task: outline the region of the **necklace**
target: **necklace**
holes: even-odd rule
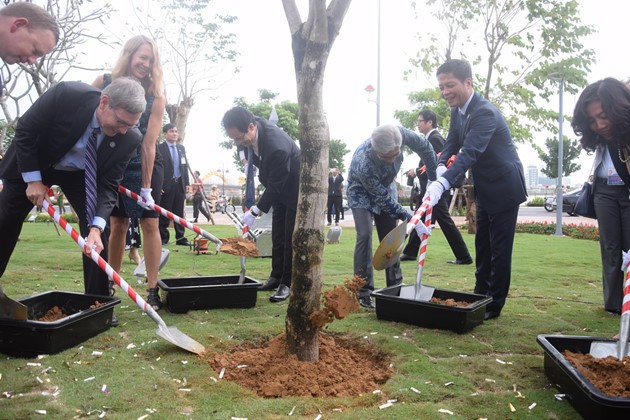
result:
[[[630,161],[630,157],[628,157],[627,147],[624,146],[623,149],[623,154],[621,150],[623,146],[619,145],[618,150],[618,156],[621,162],[626,163],[629,161]],[[624,157],[625,155],[625,160],[623,156],[622,158],[622,153]]]

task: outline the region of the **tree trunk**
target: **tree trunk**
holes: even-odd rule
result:
[[[310,315],[320,307],[323,251],[324,246],[323,217],[327,194],[328,153],[330,139],[328,127],[323,110],[323,85],[325,68],[330,51],[351,0],[332,0],[327,10],[325,0],[310,0],[309,5],[309,18],[303,24],[294,0],[282,0],[292,38],[299,107],[299,139],[301,151],[300,191],[298,201],[296,225],[293,237],[293,256],[292,291],[285,320],[287,349],[290,354],[294,354],[302,361],[310,361],[319,359],[318,329],[309,319]]]
[[[194,102],[192,98],[185,97],[179,104],[166,104],[166,111],[169,117],[169,121],[177,126],[179,139],[178,142],[183,144],[185,140],[186,132],[187,121]]]

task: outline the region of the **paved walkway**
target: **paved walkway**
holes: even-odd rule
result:
[[[527,222],[539,222],[556,223],[556,213],[547,212],[541,207],[529,207],[523,206],[519,212],[518,221],[522,223]],[[573,216],[563,213],[562,224],[581,224],[597,226],[597,220],[578,216]],[[226,214],[216,213],[213,216],[215,223],[219,225],[233,225],[232,220]],[[351,211],[346,211],[344,220],[340,220],[340,226],[345,227],[354,227],[354,223]],[[255,227],[261,228],[270,227],[270,221],[268,216],[256,222]],[[453,219],[458,226],[466,223],[465,217],[461,216],[454,216]],[[186,216],[188,220],[192,220],[192,206],[186,207]],[[201,215],[200,219],[203,224],[206,221],[205,217]],[[322,220],[325,222],[325,215]],[[240,212],[239,208],[236,212]]]

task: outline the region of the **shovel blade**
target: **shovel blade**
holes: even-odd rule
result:
[[[420,287],[409,287],[411,286],[401,288],[399,297],[406,299],[412,300],[423,301],[429,301],[432,299],[435,289],[435,288],[430,286],[420,285]]]
[[[205,351],[205,347],[201,344],[185,334],[181,332],[178,328],[174,327],[170,327],[161,324],[156,331],[157,335],[158,335],[173,344],[190,352],[197,354],[203,354]]]
[[[386,235],[381,242],[374,254],[372,263],[375,270],[382,270],[390,267],[398,261],[403,249],[404,244],[407,233],[407,223],[401,223]]]
[[[0,318],[5,318],[22,321],[26,321],[28,318],[28,311],[27,306],[23,304],[12,299],[8,297],[2,293],[0,296]]]
[[[625,357],[630,356],[630,349],[628,349],[628,343],[626,340],[625,344],[620,341],[617,342],[592,342],[591,345],[589,354],[596,358],[605,358],[610,356],[615,357],[622,359]]]

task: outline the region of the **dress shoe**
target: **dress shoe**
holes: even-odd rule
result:
[[[191,246],[191,243],[185,238],[181,238],[176,241],[176,245],[187,246]]]
[[[275,290],[280,284],[280,279],[273,277],[269,277],[269,279],[263,284],[258,287],[258,290],[264,291]]]
[[[280,284],[276,293],[268,299],[272,302],[281,302],[285,300],[289,297],[290,293],[290,289],[287,285],[283,284]]]
[[[369,309],[373,309],[376,307],[375,306],[372,301],[371,297],[367,296],[365,297],[361,297],[359,298],[359,302],[360,306]]]
[[[486,321],[491,319],[498,318],[500,315],[500,311],[486,311],[484,315],[484,320],[486,320]]]
[[[111,327],[115,327],[119,326],[119,322],[116,316],[112,314],[110,325]]]
[[[447,261],[447,263],[457,265],[469,265],[473,263],[473,261],[471,257],[469,255],[468,257],[460,259],[451,260]]]
[[[621,310],[619,309],[605,309],[608,314],[613,315],[621,315]]]
[[[403,253],[400,257],[400,261],[415,261],[416,259],[417,258],[404,254]]]

